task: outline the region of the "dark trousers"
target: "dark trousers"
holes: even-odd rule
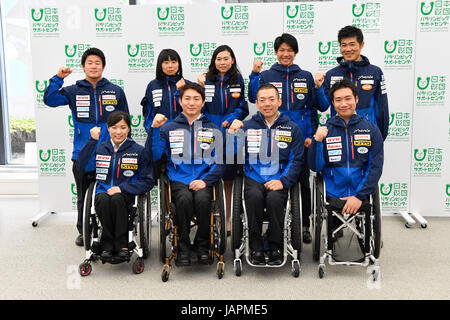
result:
[[[249,233],[250,247],[252,251],[263,251],[264,245],[262,234],[262,230],[264,215],[264,207],[266,209],[269,220],[269,224],[267,234],[270,250],[283,249],[283,234],[284,222],[285,206],[288,195],[288,189],[273,191],[267,190],[264,185],[246,177],[244,188],[244,196],[249,226]]]
[[[307,163],[307,154],[308,148],[304,148],[302,169],[300,173],[299,179],[301,196],[302,206],[302,221],[303,227],[310,227],[311,203],[311,194],[310,179],[309,181],[310,175],[310,170]]]
[[[197,220],[197,231],[194,242],[197,246],[205,249],[209,249],[209,234],[212,192],[212,186],[196,191],[189,190],[189,186],[179,182],[173,181],[171,183],[172,199],[176,208],[176,222],[177,224],[181,250],[188,250],[190,243],[189,235],[190,231],[190,224],[193,216],[196,216]]]
[[[129,213],[134,202],[133,198],[123,193],[117,193],[111,196],[106,193],[100,193],[95,196],[95,208],[102,225],[102,231],[101,240],[102,250],[111,251],[119,251],[120,249],[128,247],[128,227]]]
[[[83,234],[83,211],[84,201],[85,195],[89,187],[90,183],[95,181],[95,171],[83,172],[78,170],[75,165],[75,161],[72,160],[73,163],[72,170],[75,182],[77,193],[77,222],[76,226],[78,230],[79,234]]]

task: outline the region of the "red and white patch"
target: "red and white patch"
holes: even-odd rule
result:
[[[122,163],[125,164],[137,164],[137,158],[122,158]]]
[[[337,137],[327,137],[326,140],[327,143],[334,143],[341,142],[341,137],[339,136],[335,136]]]
[[[327,144],[327,150],[340,149],[342,148],[342,144],[340,143],[335,143],[333,144]]]
[[[111,160],[111,156],[101,155],[97,155],[96,158],[97,161],[109,161]]]

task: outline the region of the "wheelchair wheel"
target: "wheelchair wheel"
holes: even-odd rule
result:
[[[150,235],[150,216],[151,212],[150,205],[149,193],[142,195],[138,195],[138,206],[139,228],[139,236],[140,246],[143,251],[143,258],[146,259],[149,255],[150,245],[149,247]]]
[[[227,241],[226,232],[226,222],[225,203],[224,194],[223,183],[221,180],[215,184],[216,201],[214,206],[215,222],[215,230],[217,235],[217,239],[215,239],[215,248],[221,256],[224,254],[226,249],[226,239]]]
[[[170,232],[167,228],[168,226],[166,216],[169,212],[169,196],[168,198],[169,187],[168,183],[169,183],[167,176],[162,176],[159,180],[160,186],[160,191],[159,189],[160,197],[159,220],[160,239],[159,248],[160,258],[162,263],[166,263],[167,252],[170,250],[170,244],[168,240],[168,236]]]
[[[300,207],[300,192],[299,183],[295,183],[290,189],[290,197],[291,205],[290,203],[291,217],[291,239],[292,247],[296,250],[298,254],[297,259],[300,259],[300,255],[302,250],[302,221]]]
[[[373,216],[372,225],[372,236],[370,241],[373,252],[373,256],[377,259],[379,258],[381,249],[382,242],[381,237],[381,208],[380,203],[379,188],[377,188],[372,195],[373,210],[372,212]]]
[[[322,176],[319,174],[317,174],[313,181],[313,195],[314,207],[312,223],[314,228],[313,233],[314,231],[314,238],[312,243],[313,259],[315,261],[319,261],[321,249],[321,244],[322,222],[323,222],[322,215],[322,211],[324,206],[323,199],[323,192],[324,192]]]
[[[83,230],[83,237],[85,250],[87,251],[91,249],[92,234],[93,228],[93,221],[95,218],[95,212],[92,212],[92,208],[94,207],[93,200],[94,196],[95,182],[92,182],[89,186],[88,190],[86,192],[84,204]]]
[[[234,180],[232,191],[232,200],[231,204],[232,208],[231,220],[231,244],[233,253],[234,255],[235,250],[240,248],[241,242],[243,235],[243,228],[242,221],[241,217],[243,213],[243,204],[242,200],[243,182],[243,175],[237,175]]]

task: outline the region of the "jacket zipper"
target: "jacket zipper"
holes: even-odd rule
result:
[[[170,119],[173,119],[172,114],[172,97],[170,85],[168,83],[168,87],[169,103],[169,109]]]
[[[346,124],[345,126],[345,130],[346,144],[347,162],[347,174],[349,181],[350,179],[350,165],[349,154],[348,137],[348,129]],[[349,187],[347,188],[348,192],[348,196],[350,196],[350,189]]]
[[[286,94],[287,100],[286,98],[287,104],[287,110],[291,109],[290,108],[289,103],[289,68],[287,68],[286,75]]]
[[[225,113],[224,112],[223,107],[223,92],[222,90],[223,86],[223,82],[221,79],[220,87],[221,87],[220,91],[221,95],[221,114]]]
[[[117,151],[115,150],[114,149],[113,165],[113,167],[111,173],[111,187],[113,187],[114,177],[115,167],[116,157]]]
[[[94,101],[95,107],[94,105],[95,109],[94,107],[95,111],[95,114],[96,124],[98,124],[98,119],[97,106],[97,102],[96,87],[93,87],[94,95]]]

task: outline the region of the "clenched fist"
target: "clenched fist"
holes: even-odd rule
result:
[[[96,140],[98,140],[100,135],[101,129],[101,127],[93,127],[92,129],[91,127],[90,133],[92,138]]]
[[[263,65],[263,61],[259,60],[255,60],[254,59],[253,64],[252,72],[256,73],[260,73]]]
[[[168,119],[167,118],[165,115],[161,114],[157,113],[159,114],[156,114],[153,120],[153,122],[151,126],[153,128],[158,128],[165,124],[166,123]]]
[[[71,71],[70,67],[64,66],[62,66],[58,69],[57,76],[61,78],[65,78],[71,74],[72,73],[72,69]]]
[[[317,142],[321,142],[327,135],[328,134],[328,130],[326,126],[322,126],[318,128],[314,137]]]
[[[326,74],[324,73],[316,73],[314,76],[315,84],[315,88],[320,88],[322,85],[324,81],[325,77]]]

